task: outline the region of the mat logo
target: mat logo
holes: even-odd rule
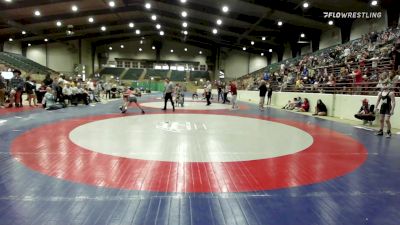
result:
[[[165,122],[159,122],[156,126],[157,129],[160,129],[166,131],[179,133],[186,132],[194,131],[207,130],[207,127],[205,123],[187,122],[182,122],[169,121]]]

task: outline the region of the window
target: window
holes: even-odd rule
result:
[[[200,65],[200,71],[206,71],[206,65]]]
[[[132,68],[138,68],[138,62],[132,62]]]
[[[117,61],[117,67],[123,67],[123,61]]]
[[[125,61],[124,64],[125,69],[126,68],[130,68],[131,66],[131,61]]]

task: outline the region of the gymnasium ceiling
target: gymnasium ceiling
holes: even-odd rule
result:
[[[341,27],[344,21],[336,20],[333,25],[328,25],[328,19],[323,18],[323,11],[379,11],[396,0],[381,1],[377,7],[370,7],[370,0],[307,0],[309,8],[302,7],[305,0],[188,0],[184,3],[179,0],[83,0],[79,1],[65,0],[0,0],[0,38],[4,41],[22,41],[24,45],[33,44],[43,44],[45,39],[51,42],[81,39],[89,39],[97,44],[105,44],[127,40],[143,39],[160,40],[164,39],[184,42],[206,48],[221,46],[240,49],[246,45],[248,51],[259,52],[277,48],[287,41],[300,39],[300,34],[305,33],[304,41],[309,41],[310,37],[320,35],[321,31],[336,26]],[[228,6],[228,12],[222,12],[222,6]],[[79,8],[75,13],[72,9],[73,4]],[[150,10],[145,7],[146,3],[152,4]],[[183,10],[187,12],[187,17],[182,17]],[[156,28],[156,24],[162,25],[160,31]],[[183,27],[182,22],[187,22],[187,28]],[[95,20],[91,23],[87,20],[91,17]],[[153,22],[152,15],[156,15],[157,19]],[[40,16],[35,15],[36,10],[40,11]],[[217,29],[217,34],[213,34],[213,28]],[[216,24],[219,18],[223,24]],[[161,30],[165,32],[163,36],[159,35]],[[282,26],[278,26],[278,21],[283,22]],[[102,26],[106,27],[105,31],[100,30]],[[114,6],[110,6],[110,2],[115,2]],[[57,21],[61,22],[61,26],[57,26]],[[134,24],[133,28],[129,26],[130,22]],[[136,34],[136,30],[140,30],[140,34]],[[189,32],[185,36],[184,31]],[[68,30],[73,32],[68,34]],[[254,45],[250,44],[254,40]]]

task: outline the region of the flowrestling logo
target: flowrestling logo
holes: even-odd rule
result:
[[[347,19],[345,18],[354,19],[360,19],[358,18],[367,19],[378,19],[382,17],[382,12],[323,12],[324,16],[324,18],[332,18]]]

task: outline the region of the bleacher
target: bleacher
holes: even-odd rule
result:
[[[210,75],[208,71],[191,71],[190,74],[190,78],[191,80],[202,79],[210,80]]]
[[[152,77],[162,79],[168,78],[167,77],[169,70],[163,70],[151,69],[147,69],[147,72],[145,76],[145,79],[150,79]]]
[[[144,70],[142,69],[129,69],[126,73],[122,79],[127,80],[139,80],[140,77]]]
[[[99,74],[102,76],[107,75],[111,75],[115,77],[120,77],[121,75],[125,70],[125,68],[106,67],[105,68],[101,70]]]
[[[186,79],[186,71],[182,71],[172,70],[171,77],[171,81],[185,81]]]
[[[34,74],[44,74],[53,73],[56,71],[51,70],[51,69],[33,61],[21,55],[13,53],[5,52],[0,52],[0,63],[2,63],[14,68],[17,68],[26,72]]]

